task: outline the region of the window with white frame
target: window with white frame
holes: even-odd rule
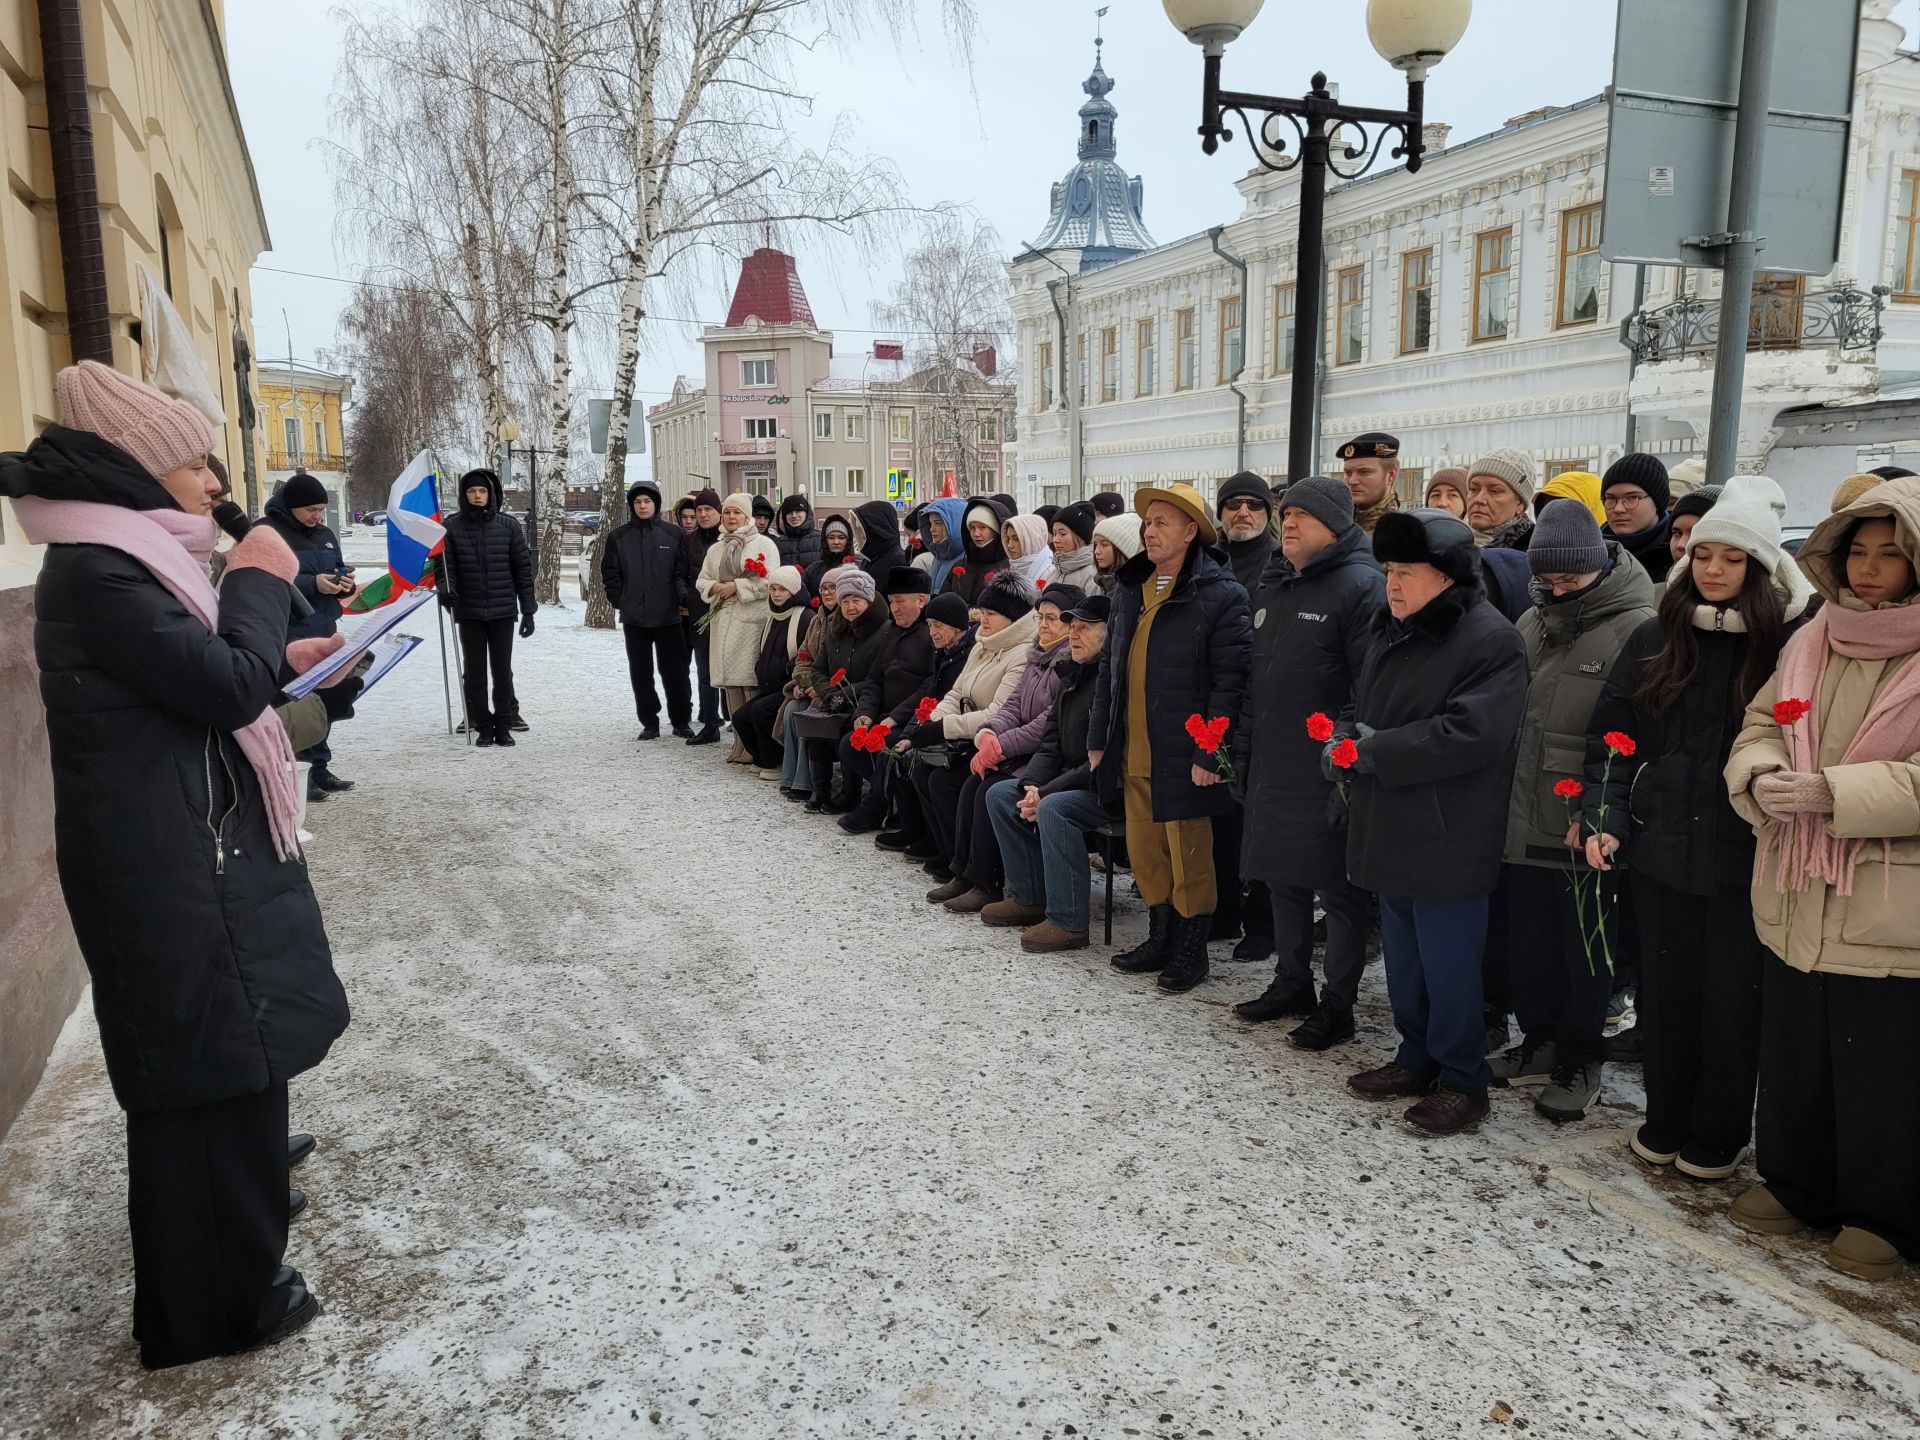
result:
[[[319,458],[326,458],[329,454],[327,427],[325,417],[314,419],[314,455]]]
[[[1119,399],[1120,383],[1120,364],[1118,352],[1116,327],[1105,327],[1101,332],[1101,369],[1100,398],[1102,402],[1111,402]]]
[[[1365,280],[1363,267],[1355,266],[1339,271],[1337,281],[1336,320],[1336,364],[1344,365],[1361,362],[1364,353],[1365,317]]]
[[[979,470],[979,480],[977,491],[983,493],[994,493],[997,489],[999,481],[999,474],[996,468],[987,467]]]
[[[1509,304],[1512,280],[1512,251],[1513,233],[1510,228],[1479,234],[1475,242],[1474,308],[1472,338],[1475,342],[1506,338],[1509,326]]]
[[[741,375],[741,387],[746,388],[773,388],[777,383],[776,361],[771,357],[742,358],[740,363]]]
[[[1291,372],[1293,365],[1296,330],[1295,322],[1297,295],[1295,284],[1275,285],[1273,292],[1273,323],[1275,351],[1271,368],[1275,374]]]
[[[1064,484],[1058,485],[1046,485],[1041,487],[1042,497],[1041,503],[1063,507],[1071,502],[1071,486]]]
[[[1042,410],[1052,409],[1054,401],[1054,390],[1053,347],[1051,342],[1041,342],[1037,348],[1037,362],[1039,399],[1038,408]]]
[[[835,432],[834,419],[832,410],[823,409],[815,411],[815,438],[826,440],[833,440]]]
[[[866,469],[858,467],[847,468],[846,475],[846,491],[849,496],[866,494]]]
[[[889,412],[890,436],[892,441],[905,443],[913,440],[913,413],[909,410],[896,408]]]
[[[864,442],[867,436],[866,425],[866,415],[864,411],[855,409],[842,412],[844,420],[844,440],[852,442]]]
[[[1896,189],[1894,245],[1890,283],[1896,299],[1905,302],[1920,300],[1920,170],[1902,169]]]
[[[1151,396],[1156,392],[1157,378],[1156,333],[1154,319],[1148,318],[1136,322],[1136,396]]]
[[[1001,436],[1001,427],[997,416],[989,413],[980,417],[979,426],[979,438],[982,443],[991,444],[999,443]]]
[[[743,435],[746,440],[770,440],[776,438],[776,419],[772,417],[748,417],[743,422]]]
[[[1198,341],[1195,309],[1185,308],[1176,312],[1176,390],[1190,390],[1196,386],[1198,378]]]
[[[1234,378],[1243,367],[1244,351],[1244,339],[1242,302],[1240,296],[1228,296],[1219,301],[1219,352],[1217,358],[1219,369],[1219,383],[1224,384]]]
[[[1403,254],[1402,261],[1400,320],[1400,350],[1402,354],[1422,353],[1431,349],[1433,336],[1433,250],[1423,249]]]
[[[820,495],[830,495],[834,493],[834,483],[835,473],[833,467],[816,467],[814,474],[814,493]]]
[[[1602,273],[1602,261],[1599,250],[1602,207],[1596,204],[1565,212],[1562,218],[1557,325],[1563,328],[1593,322],[1599,317],[1599,289]]]
[[[297,417],[286,417],[283,422],[284,446],[288,457],[298,460],[301,453],[301,426]]]

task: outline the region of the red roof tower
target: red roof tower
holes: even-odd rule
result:
[[[750,254],[743,262],[726,323],[728,328],[741,327],[751,315],[768,325],[796,325],[817,329],[793,256],[764,246]]]

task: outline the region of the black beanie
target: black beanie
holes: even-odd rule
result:
[[[1078,606],[1086,597],[1084,589],[1070,584],[1061,583],[1043,586],[1037,604],[1054,606],[1063,616]]]
[[[1091,544],[1095,526],[1100,518],[1096,510],[1090,503],[1082,501],[1061,508],[1053,517],[1053,523],[1066,525],[1082,544]]]
[[[1227,502],[1234,498],[1250,498],[1271,514],[1273,507],[1273,495],[1266,479],[1249,471],[1241,471],[1220,485],[1215,508],[1216,515],[1223,514]]]
[[[931,575],[918,567],[907,565],[890,567],[886,575],[885,594],[890,597],[896,595],[931,594],[932,584]]]
[[[1695,488],[1674,502],[1670,514],[1676,519],[1686,516],[1700,517],[1708,513],[1722,494],[1722,487],[1717,485],[1702,485]]]
[[[1061,507],[1055,505],[1048,504],[1035,507],[1034,514],[1043,520],[1050,528]]]
[[[934,597],[923,613],[928,620],[937,621],[956,629],[966,630],[969,620],[968,608],[964,599],[956,592],[946,591]]]
[[[757,517],[763,516],[771,521],[775,516],[775,510],[770,500],[763,496],[752,496],[751,507],[751,513]]]
[[[1657,457],[1633,451],[1623,456],[1607,469],[1602,480],[1601,493],[1604,498],[1607,491],[1618,486],[1634,485],[1644,490],[1660,514],[1665,514],[1671,502],[1671,489],[1667,469]]]
[[[293,475],[284,484],[282,497],[289,510],[327,503],[329,496],[324,484],[315,477],[303,471]]]
[[[1032,611],[1037,595],[1035,587],[1020,577],[1003,575],[986,585],[975,598],[975,607],[982,610],[991,610],[1004,616],[1011,621],[1018,621]]]
[[[1124,500],[1118,493],[1110,491],[1101,491],[1096,493],[1086,502],[1091,505],[1097,516],[1103,519],[1116,517],[1126,512],[1126,506]]]

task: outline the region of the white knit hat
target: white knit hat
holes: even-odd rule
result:
[[[1712,509],[1698,519],[1688,537],[1689,550],[1703,543],[1713,542],[1738,548],[1763,567],[1767,573],[1777,575],[1782,562],[1792,563],[1783,546],[1779,518],[1765,501],[1752,493],[1736,496],[1730,484]]]
[[[805,580],[802,572],[798,567],[791,565],[782,565],[772,570],[768,577],[769,586],[778,586],[786,590],[791,594],[801,594],[805,588]]]
[[[753,497],[746,492],[737,492],[727,495],[720,508],[724,511],[729,509],[736,510],[751,519],[753,512]]]
[[[1776,517],[1777,523],[1784,523],[1787,507],[1784,491],[1778,482],[1763,474],[1735,475],[1725,483],[1716,507],[1745,500],[1756,501],[1769,507]]]
[[[1104,539],[1125,559],[1130,559],[1139,553],[1142,547],[1142,518],[1132,512],[1101,519],[1094,528],[1094,538]]]

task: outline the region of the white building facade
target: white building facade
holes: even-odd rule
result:
[[[1345,439],[1379,429],[1400,438],[1404,498],[1416,498],[1426,475],[1502,446],[1530,452],[1542,471],[1602,470],[1631,446],[1673,463],[1703,452],[1718,274],[1650,266],[1636,307],[1637,268],[1601,260],[1608,107],[1599,97],[1517,117],[1495,133],[1448,147],[1443,126],[1429,126],[1430,152],[1417,175],[1398,168],[1333,187],[1327,195],[1320,471]],[[1283,478],[1288,445],[1299,176],[1258,169],[1239,180],[1243,213],[1217,229],[1082,269],[1082,254],[1062,248],[1019,256],[1010,267],[1023,373],[1014,471],[1023,505],[1057,502],[1084,491],[1189,481],[1207,493],[1238,468]],[[1885,436],[1853,449],[1807,418],[1920,378],[1920,56],[1902,50],[1890,0],[1864,0],[1861,57],[1839,262],[1827,277],[1760,277],[1738,452],[1742,470],[1774,469],[1788,485],[1793,521],[1824,513],[1832,484],[1865,464],[1887,463]],[[1811,431],[1824,435],[1820,457],[1784,454]],[[1622,329],[1638,313],[1632,348]]]

